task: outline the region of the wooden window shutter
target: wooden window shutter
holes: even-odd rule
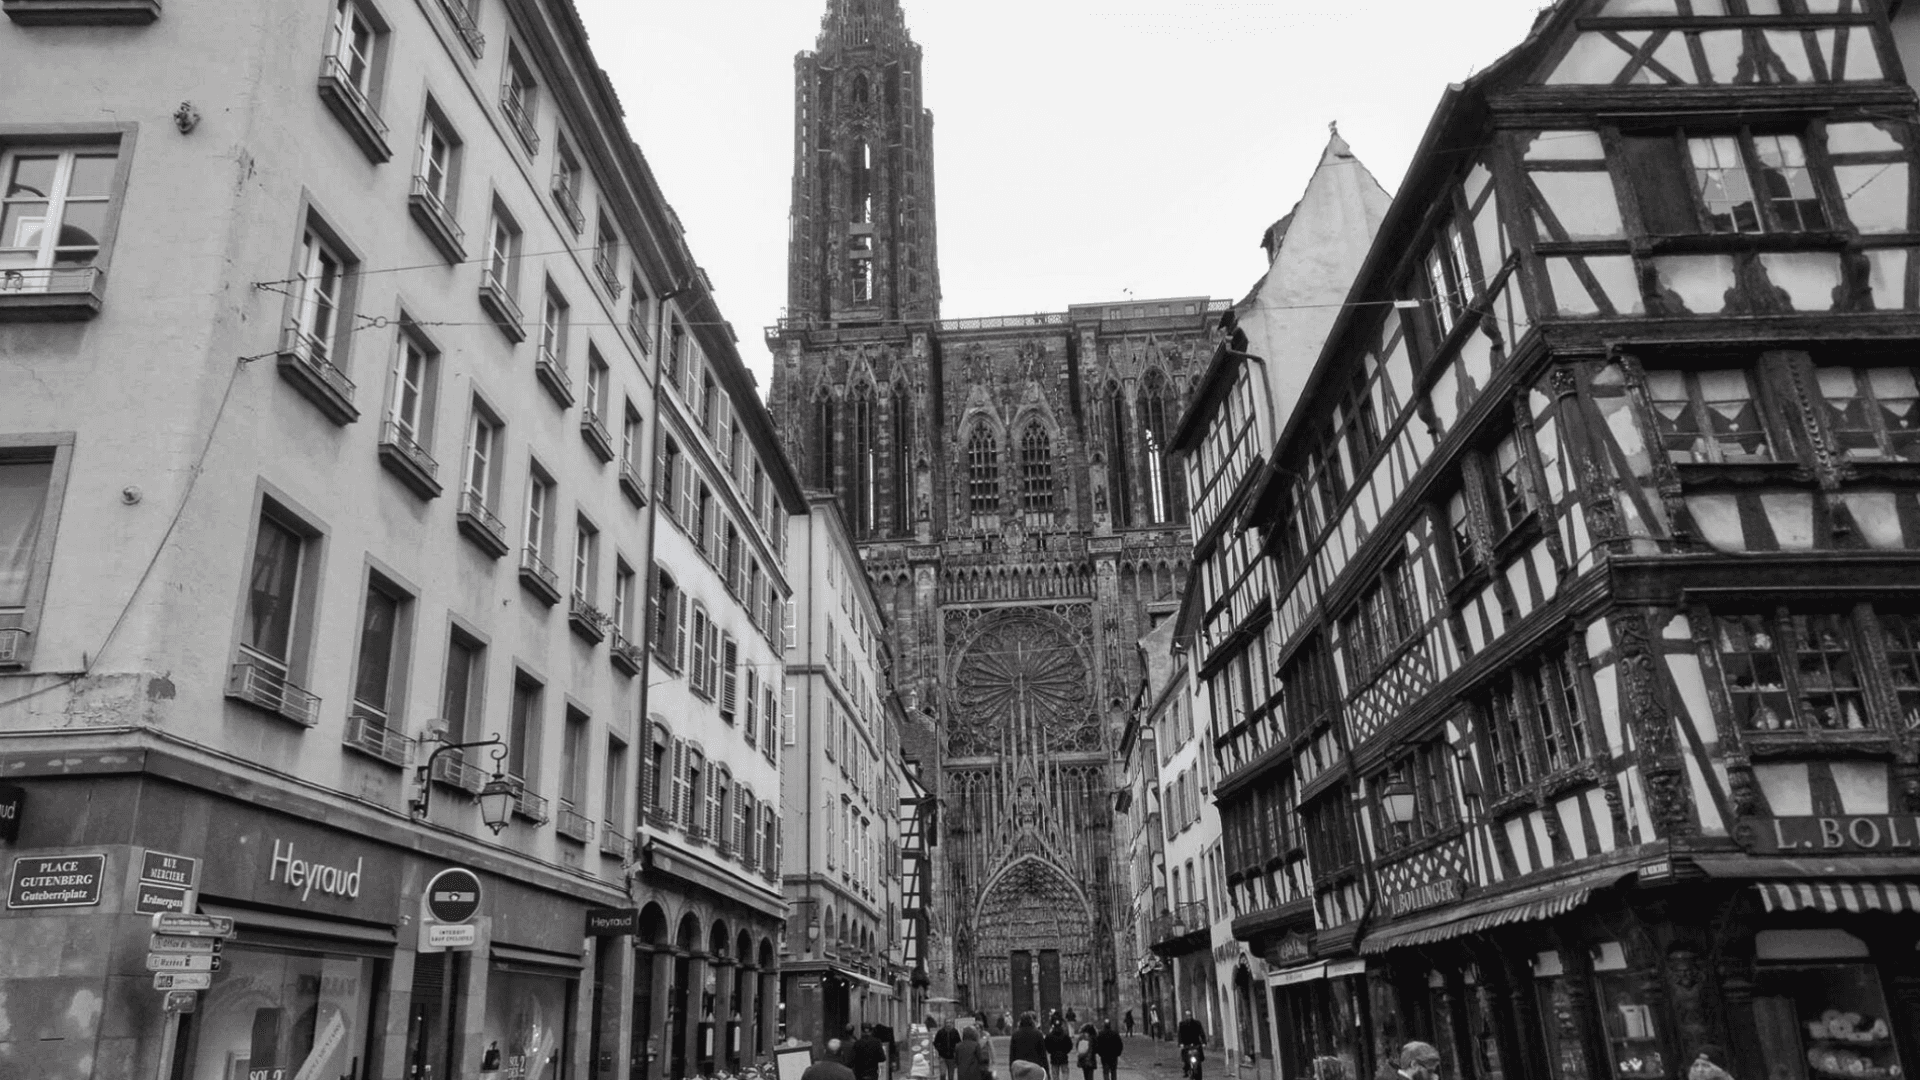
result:
[[[673,799],[669,810],[674,821],[684,826],[690,818],[690,777],[688,771],[688,755],[684,739],[675,739],[672,746]]]
[[[750,846],[747,836],[748,806],[751,797],[736,790],[734,801],[732,820],[728,823],[730,843],[737,855],[748,862]]]
[[[693,610],[691,627],[692,639],[692,668],[691,673],[693,690],[707,694],[710,690],[707,680],[708,666],[708,626],[705,610],[697,607]]]
[[[709,777],[706,788],[705,830],[709,840],[717,844],[723,843],[725,838],[721,831],[723,812],[721,786],[716,777]]]
[[[640,810],[642,816],[654,806],[657,794],[654,790],[654,779],[652,766],[657,739],[657,735],[649,730],[644,745],[644,757],[641,763],[639,780]]]
[[[663,569],[656,565],[653,569],[653,578],[648,599],[648,624],[646,628],[652,647],[657,653],[665,651],[668,643],[665,639],[667,629],[664,617],[667,606],[672,602],[664,585],[665,577]]]
[[[675,613],[674,638],[671,652],[675,671],[685,671],[687,651],[688,623],[688,598],[685,592],[677,590],[674,595],[676,609]]]
[[[758,737],[756,723],[759,688],[758,672],[750,666],[744,672],[745,684],[741,703],[743,716],[742,723],[742,730],[749,747],[756,744]]]
[[[660,503],[662,495],[666,490],[672,479],[668,469],[666,449],[666,436],[662,427],[656,426],[654,456],[654,481],[655,501]]]
[[[720,708],[723,715],[730,718],[737,713],[738,684],[738,650],[736,641],[729,635],[723,635],[720,656],[721,674]]]
[[[796,744],[796,693],[793,687],[784,688],[782,717],[784,732],[784,744],[790,746]]]

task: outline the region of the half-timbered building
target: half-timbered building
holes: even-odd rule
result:
[[[1701,1056],[1737,1077],[1897,1076],[1920,1061],[1920,917],[1920,558],[1920,392],[1914,102],[1886,10],[1871,0],[1563,0],[1542,13],[1525,43],[1444,97],[1368,258],[1245,504],[1277,581],[1260,648],[1273,693],[1235,706],[1219,736],[1231,890],[1311,911],[1311,921],[1237,923],[1267,959],[1284,1076],[1366,1077],[1406,1039],[1435,1043],[1450,1077],[1694,1077]]]

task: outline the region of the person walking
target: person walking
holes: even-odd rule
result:
[[[1398,1057],[1398,1068],[1383,1067],[1379,1075],[1384,1076],[1390,1075],[1405,1080],[1441,1080],[1441,1056],[1438,1050],[1430,1044],[1418,1041],[1410,1041],[1404,1045]]]
[[[932,1038],[933,1047],[942,1064],[943,1072],[943,1080],[955,1080],[955,1053],[961,1041],[961,1037],[950,1017],[942,1025]]]
[[[1082,1026],[1075,1044],[1075,1063],[1082,1073],[1082,1080],[1094,1080],[1094,1073],[1098,1064],[1094,1049],[1096,1034],[1094,1026],[1089,1023]]]
[[[1130,1037],[1134,1034],[1135,1024],[1135,1019],[1133,1009],[1128,1009],[1124,1016],[1125,1036]]]
[[[1044,1043],[1052,1080],[1067,1080],[1067,1063],[1073,1049],[1073,1040],[1063,1023],[1056,1016],[1045,1037]]]
[[[953,1062],[958,1080],[992,1080],[992,1070],[993,1058],[990,1043],[982,1040],[977,1029],[969,1025],[962,1034],[956,1049]]]
[[[1011,1034],[1008,1054],[1010,1062],[1026,1061],[1039,1066],[1044,1073],[1048,1066],[1048,1057],[1044,1038],[1038,1028],[1038,1019],[1035,1013],[1028,1011],[1021,1015],[1018,1025]]]
[[[872,1025],[862,1024],[860,1030],[860,1037],[853,1042],[847,1063],[852,1070],[856,1080],[879,1080],[881,1068],[886,1062],[887,1053],[883,1042],[875,1035]]]
[[[854,1080],[854,1073],[838,1059],[841,1050],[840,1039],[829,1039],[824,1047],[822,1056],[810,1065],[802,1074],[801,1080]]]
[[[1120,1035],[1115,1030],[1111,1020],[1106,1020],[1103,1028],[1093,1041],[1093,1052],[1099,1060],[1102,1071],[1103,1080],[1117,1080],[1117,1064],[1125,1045]],[[1131,1019],[1130,1011],[1127,1018]]]

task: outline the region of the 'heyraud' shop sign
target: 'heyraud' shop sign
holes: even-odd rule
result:
[[[300,891],[302,902],[306,902],[314,892],[346,899],[358,899],[364,858],[357,858],[352,869],[315,863],[296,857],[294,844],[274,838],[269,880]]]

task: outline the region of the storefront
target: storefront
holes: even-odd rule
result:
[[[1367,1037],[1371,1024],[1366,988],[1366,963],[1360,959],[1348,958],[1335,961],[1315,961],[1268,974],[1267,980],[1279,1034],[1279,1075],[1290,1080],[1363,1080],[1374,1075]]]

